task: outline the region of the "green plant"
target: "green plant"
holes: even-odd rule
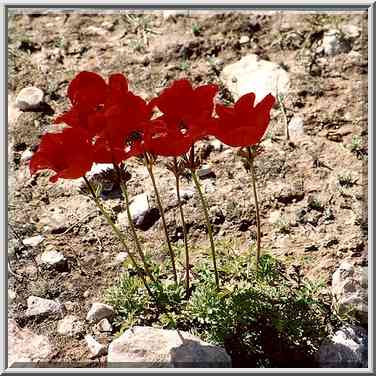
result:
[[[341,187],[348,187],[346,188],[352,187],[355,183],[356,185],[356,180],[354,180],[350,172],[346,174],[339,174],[337,178],[338,178],[338,182]]]
[[[325,207],[324,206],[318,198],[313,198],[309,200],[308,207],[311,209],[322,212],[323,211]]]
[[[200,26],[195,23],[192,26],[192,34],[195,36],[199,36],[201,32],[201,30]]]
[[[188,60],[183,60],[179,65],[179,69],[182,71],[188,71],[190,68],[190,64]]]
[[[208,342],[224,346],[232,358],[234,366],[258,367],[262,366],[275,367],[291,366],[292,358],[297,363],[293,366],[314,364],[313,355],[324,337],[340,323],[339,317],[331,312],[330,303],[324,299],[321,293],[323,286],[322,281],[311,281],[305,279],[300,268],[296,267],[292,273],[287,273],[287,267],[270,255],[264,254],[260,258],[258,271],[246,269],[249,262],[249,253],[238,255],[230,249],[226,257],[222,257],[218,267],[223,287],[218,292],[209,261],[205,257],[195,262],[192,272],[194,277],[191,284],[192,292],[190,299],[186,299],[184,285],[176,285],[166,277],[169,273],[160,267],[154,267],[155,279],[161,283],[151,283],[151,288],[163,310],[158,311],[153,301],[147,293],[137,274],[126,274],[108,295],[108,300],[117,310],[119,327],[123,329],[132,325],[153,325],[190,331]]]

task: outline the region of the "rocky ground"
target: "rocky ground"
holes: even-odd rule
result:
[[[175,78],[188,77],[194,84],[215,83],[221,85],[220,100],[230,100],[253,88],[259,95],[270,90],[283,96],[281,104],[273,109],[269,131],[263,143],[264,151],[256,160],[256,166],[262,225],[262,248],[283,260],[301,265],[308,278],[321,279],[330,287],[333,273],[345,258],[352,266],[367,267],[367,17],[366,13],[222,12],[171,12],[147,11],[143,13],[105,12],[98,14],[59,12],[48,14],[30,14],[10,13],[8,20],[8,130],[9,181],[8,186],[9,246],[9,317],[14,320],[12,330],[28,330],[42,341],[44,352],[40,358],[55,362],[89,361],[95,366],[103,366],[105,350],[96,347],[88,336],[92,335],[103,344],[108,344],[114,337],[112,330],[103,330],[86,318],[94,302],[103,301],[104,293],[121,273],[126,255],[93,203],[78,190],[80,182],[62,181],[51,185],[46,172],[30,178],[28,162],[43,133],[50,128],[54,118],[69,107],[66,92],[68,84],[79,71],[90,70],[106,75],[120,71],[128,77],[132,91],[150,100]],[[203,161],[201,180],[209,200],[216,238],[220,247],[239,252],[252,251],[256,236],[254,204],[250,178],[236,152],[213,140],[205,140],[198,145]],[[162,262],[167,255],[161,224],[150,180],[143,166],[135,160],[129,162],[132,177],[129,183],[130,195],[137,198],[134,210],[140,212],[139,234],[147,251]],[[210,251],[197,196],[191,181],[185,179],[183,186],[190,242],[196,257]],[[156,172],[166,210],[169,231],[176,247],[182,249],[182,235],[172,176],[158,160]],[[115,192],[109,192],[105,203],[112,209],[114,218],[121,226],[125,225],[124,204]],[[28,86],[39,88],[41,92],[19,93]],[[63,317],[68,318],[68,331],[61,329]],[[286,127],[289,131],[290,140],[286,140]],[[55,303],[41,301],[36,298],[47,299]]]

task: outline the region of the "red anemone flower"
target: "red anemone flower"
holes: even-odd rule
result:
[[[80,129],[70,128],[66,128],[60,133],[48,133],[44,135],[37,151],[33,156],[30,162],[29,168],[32,175],[41,170],[48,169],[55,171],[57,173],[49,179],[52,182],[56,182],[59,178],[68,179],[75,179],[84,176],[85,173],[90,170],[93,162],[93,156],[92,147],[88,138],[88,134],[84,131]]]
[[[69,85],[68,90],[68,96],[73,106],[70,110],[57,117],[54,122],[55,124],[64,123],[74,128],[82,128],[88,131],[93,136],[103,128],[103,114],[102,110],[109,93],[109,87],[103,78],[94,72],[83,71],[74,78]]]
[[[82,71],[71,82],[68,88],[68,96],[73,106],[85,107],[90,109],[95,107],[104,103],[107,97],[108,91],[108,86],[104,79],[99,75],[93,72]]]
[[[222,142],[230,146],[237,147],[245,147],[257,144],[263,136],[268,126],[270,119],[270,111],[276,100],[270,93],[260,102],[254,107],[255,93],[248,93],[239,98],[233,107],[227,107],[217,103],[216,110],[218,116],[209,128],[209,134],[214,136]]]
[[[149,123],[152,114],[151,107],[140,97],[135,95],[130,91],[128,91],[128,85],[125,77],[120,74],[110,76],[109,83],[110,91],[104,107],[103,113],[105,126],[97,135],[94,146],[95,152],[95,161],[105,163],[119,163],[132,156],[137,155],[142,153],[142,136]]]
[[[150,122],[150,127],[146,130],[144,138],[144,148],[150,153],[156,155],[168,157],[171,156],[177,157],[187,153],[193,144],[202,137],[202,131],[196,127],[189,129],[170,128],[164,120],[164,116],[163,116]]]
[[[171,86],[162,91],[161,94],[150,102],[151,107],[156,106],[165,115],[164,120],[170,128],[179,128],[182,126],[188,129],[195,127],[205,129],[206,122],[211,119],[214,108],[214,97],[218,90],[217,85],[204,85],[193,89],[190,82],[185,79],[173,81]]]

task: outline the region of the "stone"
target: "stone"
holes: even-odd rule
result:
[[[107,348],[106,346],[101,344],[94,339],[95,338],[90,335],[86,335],[85,338],[85,340],[88,346],[92,358],[93,358],[108,354],[107,353]]]
[[[94,302],[92,306],[87,315],[86,320],[90,322],[98,322],[103,319],[105,318],[109,319],[113,318],[115,312],[112,306],[105,304],[97,302]]]
[[[40,258],[41,263],[46,265],[50,267],[61,268],[62,268],[66,267],[67,263],[67,261],[65,257],[62,253],[55,250],[47,250],[42,253],[42,254]]]
[[[118,338],[112,342],[109,346],[107,362],[109,367],[117,367],[123,363],[133,368],[133,364],[139,367],[161,367],[176,368],[180,367],[199,368],[215,367],[216,368],[227,368],[231,367],[231,358],[226,352],[224,348],[204,342],[199,338],[184,331],[162,329],[151,327],[143,327],[137,326],[127,330]]]
[[[186,189],[181,189],[180,191],[180,195],[181,199],[186,200],[188,200],[192,198],[195,194],[195,190],[192,188],[188,188]]]
[[[334,56],[340,53],[344,52],[348,52],[351,48],[349,44],[345,40],[342,34],[339,30],[333,29],[330,30],[326,31],[323,36],[322,44],[322,48],[324,52],[324,54],[330,56]]]
[[[16,107],[23,111],[29,111],[36,110],[40,108],[43,102],[44,93],[41,89],[34,87],[26,87],[20,91],[16,98]]]
[[[27,300],[27,309],[25,313],[26,317],[37,316],[42,317],[52,315],[58,315],[62,316],[66,312],[64,305],[55,301],[34,296],[30,296]]]
[[[102,332],[112,332],[113,328],[110,322],[106,318],[99,321],[99,323],[97,325],[98,329]]]
[[[114,261],[116,264],[120,264],[124,262],[127,258],[128,257],[128,253],[126,252],[121,252],[117,254],[114,260]]]
[[[360,327],[354,326],[349,326],[340,329],[331,337],[323,342],[318,351],[317,356],[320,368],[368,368],[368,338],[366,330]]]
[[[355,25],[349,24],[347,24],[342,26],[342,32],[346,34],[348,36],[352,38],[357,38],[361,33],[361,28]]]
[[[34,154],[30,149],[26,149],[21,155],[20,160],[22,162],[26,162],[30,160]]]
[[[356,266],[345,260],[340,265],[338,269],[334,273],[332,279],[332,283],[333,305],[341,312],[345,312],[353,314],[360,322],[362,324],[368,324],[368,267]]]
[[[298,116],[294,116],[290,121],[288,125],[289,135],[291,140],[294,141],[298,140],[303,137],[304,137],[304,120],[302,117]]]
[[[38,236],[28,237],[30,238],[26,238],[21,242],[26,246],[37,247],[42,241],[43,243],[44,237],[40,235],[36,235]]]
[[[215,173],[214,172],[209,165],[203,165],[202,167],[197,170],[197,176],[201,179],[211,178],[215,177]]]
[[[131,201],[129,208],[133,222],[135,226],[146,230],[154,224],[159,217],[159,211],[156,209],[151,207],[149,201],[149,197],[147,193],[143,193],[134,197]],[[120,226],[124,227],[128,227],[128,216],[126,210],[118,215],[117,219]]]
[[[251,54],[244,57],[236,63],[224,67],[220,77],[232,94],[235,100],[239,99],[239,97],[247,93],[254,92],[256,95],[255,105],[267,95],[270,93],[276,96],[277,92],[281,96],[285,97],[288,93],[290,82],[288,73],[277,64],[269,61],[263,60],[258,56],[254,54]]]
[[[240,37],[239,43],[241,44],[245,44],[249,42],[250,40],[250,38],[248,36],[244,35]]]
[[[62,335],[73,337],[80,335],[84,330],[84,323],[77,317],[72,315],[68,315],[63,319],[59,321],[57,328],[58,333]]]
[[[10,289],[8,289],[8,302],[11,303],[15,300],[16,296],[17,296],[15,291]]]
[[[27,328],[21,329],[13,319],[8,319],[8,367],[12,367],[23,366],[20,363],[43,362],[41,361],[47,362],[52,358],[53,352],[52,346],[47,336],[41,335],[37,335]]]

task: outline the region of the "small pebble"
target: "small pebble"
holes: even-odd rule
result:
[[[101,344],[95,340],[93,336],[89,335],[85,335],[85,340],[88,346],[90,352],[93,358],[107,354],[107,348],[106,346]]]
[[[239,41],[240,44],[245,44],[249,42],[250,40],[250,38],[248,36],[244,35],[242,36],[241,37]]]
[[[58,266],[62,266],[66,265],[66,260],[65,256],[61,253],[55,250],[50,250],[42,253],[41,258],[41,262],[44,264],[48,264],[46,265],[56,267]]]
[[[121,252],[117,254],[114,260],[114,261],[116,264],[120,264],[124,262],[127,259],[128,255],[126,252]]]
[[[215,174],[211,168],[207,165],[203,165],[200,169],[197,170],[197,174],[200,179],[210,178],[215,177]]]
[[[36,236],[30,237],[23,240],[22,243],[26,246],[37,247],[44,239],[44,237],[40,235],[38,235]]]
[[[21,154],[21,156],[20,161],[22,162],[26,162],[30,160],[32,157],[34,153],[31,150],[27,149]]]
[[[30,111],[34,110],[39,109],[43,101],[44,94],[42,90],[38,88],[34,87],[27,87],[23,89],[22,89],[17,96],[16,101],[16,107],[24,111]]]
[[[112,332],[113,328],[110,322],[106,319],[107,318],[103,319],[97,324],[98,328],[101,332]]]

